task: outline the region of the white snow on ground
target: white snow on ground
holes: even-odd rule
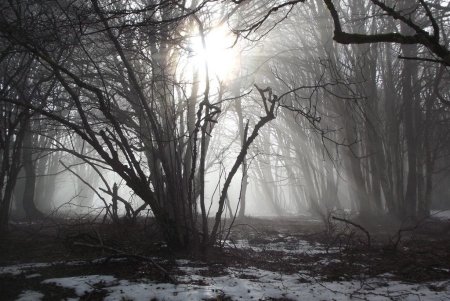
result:
[[[51,266],[51,264],[49,263],[29,263],[25,264],[20,264],[9,266],[4,267],[0,267],[0,275],[5,274],[9,274],[15,276],[26,273],[27,272],[33,271],[37,269]]]
[[[71,261],[56,261],[48,263],[46,262],[28,263],[24,263],[2,267],[0,267],[0,275],[11,274],[9,275],[15,276],[27,274],[26,278],[31,278],[38,277],[41,275],[33,272],[37,270],[43,268],[47,268],[52,266],[61,265],[67,265],[71,266],[84,265],[88,262],[80,260],[73,260]],[[101,262],[105,260],[105,258],[100,258],[91,262],[96,263]],[[114,259],[114,258],[109,261],[112,262],[118,262],[126,259]]]
[[[450,220],[450,210],[442,210],[440,211],[436,210],[432,210],[430,214],[431,217],[437,218],[441,220]]]
[[[112,276],[100,275],[90,275],[86,276],[69,277],[61,278],[56,278],[44,280],[42,283],[50,284],[54,284],[63,287],[73,289],[75,290],[76,295],[81,296],[93,291],[95,289],[95,285],[108,286],[114,285],[116,282],[116,278]]]
[[[326,265],[341,263],[341,260],[337,259],[333,259],[325,258],[322,259],[318,261],[317,260],[317,264],[324,265],[328,266]]]
[[[176,277],[181,284],[157,283],[143,279],[139,281],[118,280],[114,277],[97,275],[77,277],[50,279],[43,281],[47,283],[52,283],[64,287],[74,289],[79,297],[94,290],[96,285],[100,284],[108,292],[105,301],[127,300],[146,301],[156,298],[157,300],[194,301],[211,298],[215,298],[220,295],[230,296],[234,300],[265,300],[271,298],[279,298],[283,297],[295,300],[337,300],[362,299],[371,301],[388,300],[403,300],[407,301],[420,300],[436,301],[441,300],[450,300],[450,281],[416,284],[403,283],[398,281],[393,281],[382,277],[351,281],[333,282],[318,281],[313,278],[301,273],[288,275],[263,270],[255,268],[228,268],[226,276],[214,277],[204,277],[192,274]],[[191,267],[191,272],[195,272],[198,268]],[[303,283],[304,279],[311,283]],[[185,265],[184,270],[189,269]]]
[[[40,277],[42,275],[38,273],[33,273],[35,274],[31,274],[24,277],[28,279]]]
[[[338,248],[330,248],[327,250],[324,245],[318,244],[313,244],[305,240],[299,240],[295,238],[291,240],[290,237],[286,237],[287,241],[273,242],[261,244],[262,247],[258,246],[258,244],[254,245],[250,245],[247,239],[237,240],[233,242],[227,241],[227,246],[234,247],[240,249],[248,249],[252,250],[256,252],[269,251],[278,251],[283,252],[290,255],[301,254],[314,255],[318,254],[333,253],[338,252]]]
[[[222,276],[202,276],[203,272],[208,269],[205,263],[182,260],[176,260],[178,270],[184,275],[174,275],[179,283],[178,285],[167,283],[157,283],[146,279],[132,280],[118,279],[113,276],[103,275],[94,275],[48,279],[41,282],[72,289],[78,297],[84,296],[89,293],[100,289],[106,292],[105,301],[137,300],[147,301],[155,298],[156,300],[193,301],[205,299],[215,299],[219,296],[227,296],[234,300],[267,300],[271,298],[285,298],[295,300],[360,300],[377,301],[384,300],[409,301],[422,300],[437,301],[450,300],[450,281],[418,283],[408,283],[392,280],[394,276],[389,273],[382,274],[372,278],[361,275],[357,276],[351,281],[335,281],[331,282],[312,276],[311,272],[303,271],[298,266],[298,272],[294,274],[286,274],[268,271],[252,267],[246,268],[229,267],[225,269]],[[297,254],[321,254],[326,253],[325,246],[317,244],[312,244],[306,241],[296,241],[284,236],[283,241],[266,244],[249,244],[247,240],[240,240],[236,242],[236,247],[244,249],[251,249],[255,251],[272,250],[285,252],[290,256]],[[50,268],[55,265],[62,264],[86,264],[86,262],[65,262],[25,264],[4,267],[0,267],[0,274],[21,275],[27,277],[43,277],[35,271],[40,268]],[[18,297],[18,301],[40,300],[44,297],[42,293],[34,291],[23,291]],[[317,263],[323,265],[339,260],[324,258]]]
[[[42,299],[44,296],[45,295],[41,293],[36,291],[35,291],[28,290],[24,291],[19,295],[17,300],[15,301],[37,301],[42,300]]]
[[[11,274],[9,275],[17,276],[23,274],[30,273],[38,269],[45,268],[52,266],[59,265],[68,265],[72,266],[81,265],[85,265],[87,261],[55,261],[57,262],[47,263],[32,263],[20,264],[2,267],[0,267],[0,275],[5,274]],[[36,274],[32,274],[27,277],[29,278],[36,277],[37,277]]]

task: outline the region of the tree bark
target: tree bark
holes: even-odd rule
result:
[[[36,177],[35,162],[33,156],[33,134],[31,130],[31,121],[27,121],[26,128],[24,135],[22,150],[23,165],[25,176],[25,188],[22,201],[23,206],[27,219],[33,219],[42,217],[42,213],[37,209],[34,201],[35,199]]]

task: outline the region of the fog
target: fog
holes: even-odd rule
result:
[[[321,1],[310,1],[301,5],[279,1],[240,1],[236,3],[204,3],[196,12],[156,6],[154,15],[130,8],[142,6],[139,1],[124,5],[132,10],[108,21],[103,17],[111,11],[105,8],[62,1],[56,11],[69,11],[57,22],[81,22],[78,29],[46,28],[44,20],[33,28],[31,19],[24,25],[29,34],[21,43],[4,36],[4,46],[22,48],[30,62],[21,66],[22,58],[12,51],[2,63],[2,115],[11,125],[4,124],[3,133],[10,143],[12,152],[3,159],[10,173],[1,191],[12,220],[51,216],[72,216],[95,217],[107,222],[127,218],[150,217],[176,224],[180,232],[193,227],[209,228],[208,220],[250,216],[309,216],[323,219],[331,212],[339,211],[372,218],[387,216],[400,220],[428,216],[433,209],[450,207],[450,194],[445,184],[449,179],[449,74],[445,56],[434,61],[426,55],[440,56],[444,52],[423,42],[394,43],[386,42],[346,41],[336,35],[337,26],[330,16],[330,7]],[[397,24],[379,12],[383,7],[363,1],[338,9],[338,18],[348,32],[361,32],[359,38],[392,31],[404,36],[412,29],[424,33],[407,22]],[[415,19],[427,29],[436,28],[425,7],[420,6],[415,13]],[[443,8],[433,7],[442,22],[439,35],[448,35],[448,14]],[[46,6],[32,5],[38,20]],[[5,24],[18,17],[11,12],[2,18]],[[366,8],[374,10],[375,18],[364,15]],[[147,24],[147,18],[154,18],[159,27]],[[45,47],[40,45],[44,37],[50,41]],[[411,7],[405,2],[402,9],[407,12]],[[197,0],[188,4],[196,8]]]
[[[418,0],[193,0],[187,1],[131,0],[28,0],[24,1],[0,1],[0,300],[13,300],[450,300],[450,68],[450,1]]]

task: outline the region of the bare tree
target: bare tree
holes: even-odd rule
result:
[[[228,189],[250,146],[258,134],[261,127],[274,118],[278,105],[277,98],[270,89],[256,89],[261,100],[262,116],[252,129],[247,125],[249,134],[242,144],[242,148],[230,170],[222,188],[212,229],[208,225],[208,214],[206,210],[204,185],[207,153],[211,135],[221,110],[222,94],[215,95],[210,92],[208,74],[202,79],[194,75],[194,83],[186,82],[186,77],[177,77],[177,65],[184,52],[186,41],[180,33],[187,29],[187,24],[198,26],[202,38],[207,31],[208,10],[201,11],[207,2],[194,3],[188,8],[174,2],[134,3],[127,7],[127,1],[117,2],[112,5],[96,0],[86,3],[71,2],[23,3],[11,3],[5,6],[0,17],[2,40],[37,59],[41,67],[52,71],[57,82],[54,89],[60,91],[59,99],[55,99],[48,105],[38,102],[25,105],[26,109],[56,121],[77,135],[94,149],[98,157],[89,160],[100,160],[121,177],[126,183],[150,208],[167,242],[173,249],[196,252],[214,246],[219,235],[219,228]],[[199,98],[197,82],[203,80],[205,84],[203,95]],[[2,99],[2,101],[19,107],[24,104],[14,99]],[[86,156],[74,149],[73,154],[86,160]],[[184,97],[190,89],[191,97]]]

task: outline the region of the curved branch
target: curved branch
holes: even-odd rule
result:
[[[420,44],[424,46],[435,55],[442,59],[441,63],[446,66],[450,66],[450,50],[439,43],[439,28],[433,18],[428,6],[423,6],[432,24],[435,34],[431,35],[411,20],[406,18],[397,11],[378,0],[371,0],[373,3],[393,18],[400,20],[416,32],[414,35],[405,35],[393,32],[389,33],[371,34],[348,33],[343,30],[341,24],[337,10],[332,0],[323,0],[327,7],[333,20],[334,26],[334,35],[333,39],[340,44],[357,44],[378,43],[382,42],[404,44]]]

